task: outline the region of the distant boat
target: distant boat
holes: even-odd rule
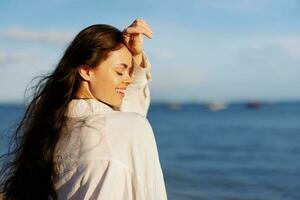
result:
[[[213,102],[209,103],[206,105],[209,110],[213,111],[217,111],[222,110],[227,108],[227,104],[222,102]]]
[[[168,102],[168,107],[172,110],[179,110],[181,107],[179,103],[174,102],[170,102],[169,104]]]
[[[246,105],[247,108],[252,109],[258,109],[265,104],[262,102],[256,101],[252,101],[254,102],[248,102]]]

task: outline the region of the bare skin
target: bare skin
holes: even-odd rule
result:
[[[136,19],[133,23],[123,30],[124,40],[124,42],[129,50],[130,50],[136,62],[140,65],[142,61],[142,53],[144,46],[144,44],[143,35],[147,36],[151,40],[153,36],[153,33],[149,25],[144,20],[140,19]]]
[[[93,69],[88,66],[83,66],[79,68],[79,73],[84,80],[81,84],[76,94],[76,98],[91,99],[95,99],[107,104],[118,109],[121,105],[124,95],[122,90],[126,90],[129,84],[133,83],[132,71],[133,73],[132,57],[137,64],[143,67],[144,65],[142,57],[143,50],[144,46],[143,35],[144,35],[151,39],[153,34],[153,33],[148,25],[145,21],[140,19],[136,19],[133,23],[123,30],[123,41],[124,45],[121,49],[114,51],[110,52],[108,58]]]

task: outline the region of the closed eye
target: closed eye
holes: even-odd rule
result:
[[[125,68],[127,71],[129,76],[132,77],[133,76],[134,68],[133,66],[129,67],[128,66],[127,64],[122,63],[120,64],[121,66],[116,68],[120,69],[123,73],[124,70]],[[117,74],[121,76],[124,74],[122,73],[117,71],[116,72]]]

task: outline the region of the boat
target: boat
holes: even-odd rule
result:
[[[214,111],[214,112],[216,111],[223,110],[227,108],[227,104],[223,102],[213,102],[209,103],[206,105],[207,107],[210,111]]]

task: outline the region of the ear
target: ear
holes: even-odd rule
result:
[[[80,66],[78,71],[80,76],[85,80],[87,81],[91,80],[91,72],[92,68],[87,65],[84,65]]]

